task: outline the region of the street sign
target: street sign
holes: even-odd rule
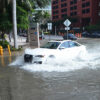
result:
[[[64,25],[68,27],[71,23],[68,19],[64,21]]]
[[[70,30],[70,27],[65,27],[65,30]]]
[[[48,23],[48,30],[52,30],[52,23]]]

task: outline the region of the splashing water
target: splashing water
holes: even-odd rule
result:
[[[87,51],[83,51],[85,52],[80,54],[76,57],[74,58],[65,57],[58,59],[60,58],[53,60],[52,59],[48,61],[48,64],[25,64],[24,62],[23,55],[17,58],[14,62],[9,65],[12,66],[20,66],[20,68],[27,70],[31,72],[35,72],[39,71],[38,72],[42,71],[53,72],[51,71],[61,72],[72,71],[84,68],[90,68],[95,69],[93,68],[98,68],[100,64],[100,54],[98,52],[94,53],[96,52],[92,52],[88,53]]]

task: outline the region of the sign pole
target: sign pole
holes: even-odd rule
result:
[[[71,23],[67,18],[64,22],[65,27],[66,26],[65,30],[67,30],[67,40],[68,38],[68,29],[69,31],[70,27],[68,27]]]
[[[68,29],[67,29],[67,40],[68,40]],[[68,28],[68,27],[67,27]]]
[[[38,48],[40,48],[40,44],[39,37],[39,23],[37,23],[37,38],[38,44]]]

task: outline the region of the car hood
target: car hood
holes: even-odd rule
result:
[[[25,50],[25,54],[36,55],[43,55],[56,54],[58,52],[56,51],[60,51],[56,49],[52,49],[40,48],[36,48],[34,49],[27,49]]]

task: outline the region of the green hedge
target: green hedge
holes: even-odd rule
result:
[[[4,41],[0,41],[0,45],[4,48],[7,48],[8,44],[9,46],[9,41],[8,43],[5,39]]]

